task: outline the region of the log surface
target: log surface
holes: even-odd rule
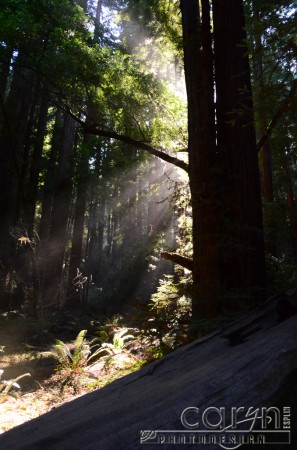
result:
[[[203,409],[210,406],[225,407],[227,412],[232,407],[263,407],[276,406],[280,408],[288,406],[294,410],[297,406],[297,290],[292,290],[285,294],[274,296],[249,315],[225,328],[190,344],[130,375],[116,381],[104,388],[79,398],[33,420],[0,435],[0,450],[29,450],[39,449],[64,450],[93,450],[176,449],[220,449],[220,445],[144,445],[140,443],[140,432],[144,430],[184,430],[180,418],[182,411],[186,408],[194,406]],[[292,447],[287,445],[277,445],[278,449],[297,448],[296,433],[292,437],[295,442]]]

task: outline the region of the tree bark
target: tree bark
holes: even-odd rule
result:
[[[245,21],[242,1],[232,0],[225,2],[214,0],[213,5],[215,61],[216,98],[217,110],[217,135],[221,172],[221,199],[224,211],[224,216],[221,220],[220,226],[223,230],[221,246],[222,258],[221,277],[223,281],[225,294],[231,298],[235,297],[237,302],[240,297],[249,304],[263,300],[265,293],[266,278],[265,273],[265,261],[260,184],[253,114],[253,107],[249,64],[246,45]]]
[[[182,15],[184,58],[184,64],[188,103],[188,127],[189,175],[193,215],[193,309],[192,314],[193,324],[201,319],[210,319],[216,315],[218,284],[218,246],[217,239],[218,231],[217,176],[217,162],[214,99],[213,72],[213,63],[210,32],[209,3],[203,0],[202,7],[202,25],[200,17],[199,3],[195,0],[181,0],[180,4]]]
[[[0,237],[1,265],[6,273],[9,269],[11,257],[15,248],[15,243],[12,239],[9,230],[16,225],[16,221],[19,216],[18,205],[17,199],[22,185],[21,174],[20,170],[25,140],[29,115],[30,103],[31,95],[34,83],[32,83],[32,75],[28,69],[16,67],[9,93],[2,107],[2,114],[3,120],[2,127],[0,131],[0,209],[1,213],[0,218]],[[21,62],[22,56],[21,51],[18,57],[18,61]]]

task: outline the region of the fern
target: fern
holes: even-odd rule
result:
[[[95,364],[94,360],[103,357],[113,356],[124,351],[127,344],[135,337],[131,334],[126,333],[130,330],[127,328],[122,328],[115,333],[113,337],[113,342],[111,343],[106,342],[102,344],[98,338],[93,339],[89,343],[86,339],[87,330],[80,331],[72,345],[69,346],[60,340],[56,341],[54,353],[52,352],[53,356],[57,358],[60,363],[60,369],[67,369],[73,372],[79,371],[87,366]]]
[[[129,331],[127,328],[124,328],[115,333],[115,334],[113,338],[113,346],[116,352],[120,352],[123,351],[123,350],[127,344],[127,341],[135,338],[134,337],[134,336],[130,334],[130,335],[125,334]]]
[[[30,377],[31,375],[30,373],[26,373],[21,375],[16,378],[9,380],[1,380],[1,378],[4,372],[4,370],[0,369],[0,402],[2,402],[6,399],[7,395],[14,395],[10,393],[11,389],[14,388],[20,389],[20,387],[18,383],[17,382],[21,379],[28,376]]]

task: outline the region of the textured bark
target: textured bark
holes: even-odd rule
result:
[[[263,300],[265,293],[265,261],[260,183],[253,115],[253,107],[249,64],[246,45],[246,38],[244,14],[242,2],[237,0],[232,0],[225,2],[214,0],[213,5],[215,60],[215,70],[217,109],[217,128],[218,150],[220,159],[221,181],[221,196],[224,215],[220,225],[223,231],[221,246],[222,258],[221,276],[223,281],[225,294],[231,297],[235,295],[237,302],[239,295],[249,303]]]
[[[140,441],[141,432],[145,430],[185,430],[180,420],[182,411],[189,407],[198,407],[201,415],[207,407],[225,407],[227,424],[230,424],[231,407],[253,408],[250,412],[262,407],[291,407],[293,413],[297,405],[297,343],[296,338],[297,316],[297,299],[295,290],[286,294],[275,296],[251,314],[223,330],[214,333],[190,344],[132,374],[122,378],[99,390],[61,406],[40,417],[0,435],[0,447],[4,449],[25,450],[43,449],[48,450],[133,450],[147,448]],[[154,449],[159,447],[165,450],[180,449],[193,449],[193,445],[174,445],[168,442],[158,446],[156,442],[147,447]],[[282,450],[295,447],[297,426],[293,419],[292,424],[292,446],[279,444],[270,446]],[[222,448],[219,444],[208,446],[213,450],[218,450]],[[195,445],[199,449],[205,446]]]
[[[199,3],[195,0],[182,0],[180,3],[182,15],[184,58],[184,64],[188,102],[189,166],[189,176],[192,202],[193,220],[193,322],[212,317],[216,314],[218,280],[217,239],[218,220],[217,189],[217,161],[214,104],[213,69],[210,30],[209,7],[208,2],[202,1],[202,26],[200,18]]]

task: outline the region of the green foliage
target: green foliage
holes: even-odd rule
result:
[[[59,363],[59,370],[67,369],[73,372],[78,372],[88,365],[89,361],[99,355],[98,346],[100,345],[94,340],[89,343],[86,339],[87,330],[80,331],[72,345],[69,346],[62,341],[57,339],[54,349],[53,355],[58,359]],[[91,351],[97,348],[94,352]]]
[[[115,332],[112,343],[104,342],[101,341],[109,336],[101,330],[100,333],[100,338],[94,338],[89,342],[86,338],[87,330],[81,330],[72,344],[68,345],[61,340],[57,340],[55,345],[53,355],[59,360],[59,370],[67,370],[73,373],[78,373],[91,364],[95,364],[94,360],[104,357],[121,353],[125,351],[128,344],[135,336],[126,333],[130,330],[127,328],[123,328]]]
[[[121,24],[125,41],[128,48],[145,47],[145,39],[153,39],[153,43],[150,47],[150,51],[154,51],[155,47],[159,47],[164,51],[170,47],[171,58],[177,57],[181,58],[181,25],[179,5],[179,1],[157,0],[142,0],[138,1],[124,0],[122,10],[120,10],[121,20]],[[138,39],[134,39],[136,35]]]
[[[120,352],[124,350],[127,346],[128,342],[132,339],[134,339],[134,336],[131,334],[127,334],[128,331],[130,331],[126,328],[124,328],[116,332],[113,338],[112,348],[113,348],[115,352]]]
[[[157,347],[171,349],[173,349],[187,341],[187,331],[189,326],[191,310],[191,301],[185,285],[181,282],[175,284],[173,276],[165,276],[165,278],[160,280],[160,284],[156,293],[152,295],[150,307],[150,317],[148,323],[148,335],[153,341],[157,339]]]
[[[296,287],[297,283],[297,269],[296,260],[289,253],[285,253],[278,258],[269,254],[266,257],[266,263],[267,267],[268,279],[269,294],[273,295],[281,291],[291,289]]]
[[[80,104],[88,98],[89,108],[92,112],[92,120],[104,125],[108,121],[115,131],[123,131],[122,127],[134,130],[135,136],[142,139],[152,126],[147,124],[155,116],[158,105],[153,104],[159,97],[163,88],[156,78],[145,70],[142,65],[116,45],[103,46],[93,41],[89,15],[84,12],[82,8],[67,1],[52,1],[46,0],[30,2],[7,0],[0,13],[0,49],[4,51],[6,47],[15,49],[14,64],[24,65],[43,78],[54,93],[60,97],[58,101],[76,112]]]

